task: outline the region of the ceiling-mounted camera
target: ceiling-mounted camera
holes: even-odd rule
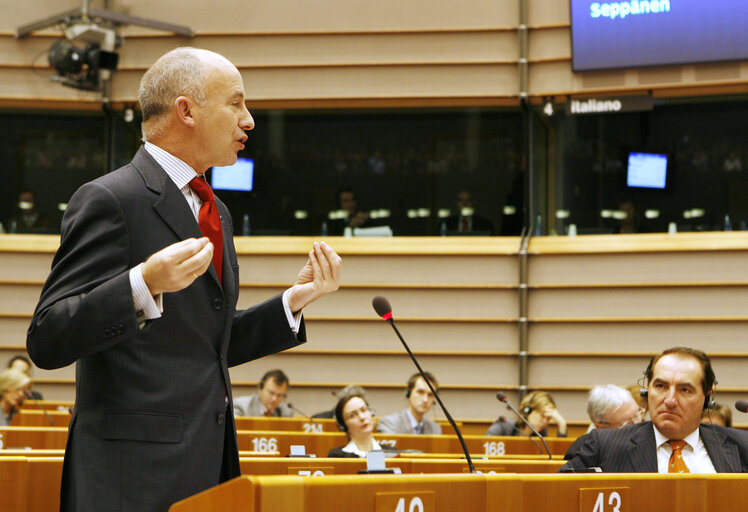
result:
[[[89,8],[89,0],[83,0],[82,8],[67,11],[20,27],[16,30],[16,38],[23,38],[35,31],[59,25],[63,27],[65,39],[54,43],[48,53],[49,64],[55,69],[56,73],[51,79],[64,85],[84,90],[99,91],[103,82],[109,79],[113,70],[117,69],[118,57],[116,51],[122,44],[123,40],[116,30],[119,26],[134,25],[172,32],[187,37],[193,37],[193,31],[188,27],[127,15],[104,9]]]

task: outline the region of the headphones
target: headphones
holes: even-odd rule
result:
[[[716,395],[716,386],[718,382],[708,359],[703,365],[704,381],[705,383],[711,380],[712,385],[708,392],[705,395],[703,406],[703,410],[710,410],[716,408],[716,403],[714,399]],[[655,359],[659,360],[660,356],[668,354],[663,354],[659,356],[653,356],[650,360],[647,366],[643,371],[643,377],[639,378],[640,391],[640,395],[644,400],[648,400],[648,377],[652,372]],[[679,352],[668,352],[670,353],[679,354],[683,355]]]
[[[334,417],[336,421],[337,428],[341,431],[347,433],[348,429],[345,423],[343,416],[343,410],[348,401],[353,398],[357,397],[363,400],[367,407],[369,407],[368,401],[362,396],[358,394],[353,394],[344,397],[339,400],[334,410]]]

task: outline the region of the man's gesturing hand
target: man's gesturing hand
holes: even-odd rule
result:
[[[339,287],[342,262],[340,257],[329,245],[324,242],[319,243],[315,242],[312,249],[309,253],[309,259],[299,273],[296,281],[290,289],[289,300],[290,309],[295,313],[310,303],[327,294],[336,291]]]
[[[192,238],[178,242],[167,247],[150,256],[143,264],[142,269],[143,278],[153,296],[163,293],[180,291],[190,285],[194,280],[205,272],[212,261],[213,246],[207,237],[198,239]]]

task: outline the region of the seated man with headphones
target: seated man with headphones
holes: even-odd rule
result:
[[[603,472],[675,473],[679,472],[704,473],[731,473],[748,472],[748,432],[712,425],[700,424],[702,411],[713,406],[715,377],[709,357],[703,351],[682,347],[673,347],[653,357],[644,373],[646,381],[641,394],[646,397],[651,420],[617,429],[596,429],[589,433],[579,453],[561,468],[561,472],[583,471],[589,468],[599,467]]]
[[[275,369],[265,373],[259,383],[259,388],[258,393],[248,396],[234,398],[234,415],[256,417],[260,416],[277,417],[293,417],[293,409],[283,403],[286,399],[289,386],[289,380],[285,373],[279,369]]]
[[[334,414],[338,428],[348,435],[349,443],[344,446],[334,448],[329,451],[328,457],[365,458],[368,451],[381,450],[380,446],[373,436],[374,425],[372,412],[363,394],[353,393],[342,397],[338,402],[334,410]]]
[[[377,428],[380,433],[401,434],[416,434],[439,435],[442,431],[441,426],[424,416],[430,411],[434,403],[435,398],[428,385],[419,373],[415,373],[408,379],[405,396],[408,400],[408,407],[401,411],[382,417],[379,421]],[[424,372],[434,389],[438,390],[438,382],[430,372]]]
[[[544,391],[534,391],[527,394],[520,403],[520,410],[525,420],[529,423],[543,436],[547,436],[547,428],[550,423],[556,423],[558,432],[556,437],[567,437],[567,422],[558,409],[550,394]],[[533,435],[531,430],[523,421],[508,421],[502,416],[488,428],[486,435],[491,436],[508,436]]]

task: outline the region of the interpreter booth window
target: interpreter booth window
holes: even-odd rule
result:
[[[105,173],[107,169],[106,123],[103,114],[58,115],[40,112],[32,113],[0,113],[0,160],[2,167],[3,186],[0,190],[0,218],[3,233],[18,233],[54,234],[60,232],[60,221],[69,198],[80,185]]]
[[[230,207],[236,235],[255,235],[448,236],[518,235],[521,230],[524,192],[524,174],[522,170],[522,118],[518,109],[464,109],[252,111],[256,124],[235,166],[210,170],[208,176],[217,194]]]
[[[695,98],[683,100],[655,100],[651,111],[573,115],[567,102],[566,111],[558,110],[551,122],[555,133],[555,194],[549,200],[550,234],[595,234],[738,230],[748,230],[748,101],[745,97],[736,99]]]

